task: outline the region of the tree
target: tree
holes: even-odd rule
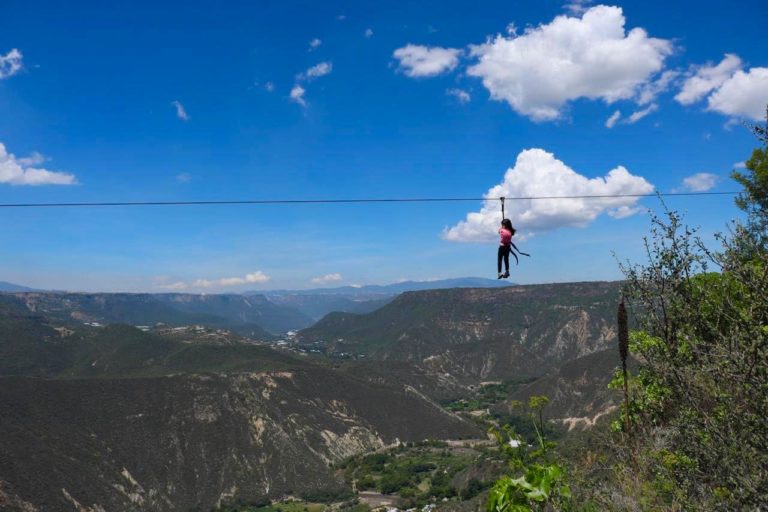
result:
[[[649,480],[665,479],[658,489],[666,498],[704,509],[754,509],[768,506],[768,327],[768,168],[767,147],[757,149],[746,163],[746,172],[734,172],[734,178],[745,187],[736,204],[748,214],[745,222],[736,222],[729,233],[718,236],[722,246],[717,252],[707,248],[677,212],[666,209],[663,217],[653,217],[652,236],[646,240],[647,264],[621,267],[627,279],[625,293],[639,322],[639,329],[631,335],[630,348],[642,363],[636,382],[640,385],[630,412],[646,443],[642,454]],[[765,145],[765,129],[759,128],[756,133]]]

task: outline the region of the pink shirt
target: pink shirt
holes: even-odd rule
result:
[[[512,236],[512,232],[504,228],[500,228],[502,229],[499,229],[500,239],[500,245],[504,246],[508,246],[511,244]]]

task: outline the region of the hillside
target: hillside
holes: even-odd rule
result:
[[[591,282],[507,287],[496,289],[451,289],[404,293],[379,310],[363,315],[331,313],[313,326],[300,332],[299,340],[320,341],[328,345],[331,351],[344,352],[379,360],[395,360],[416,362],[448,372],[461,379],[492,379],[544,374],[555,366],[605,348],[615,339],[614,317],[620,282]]]
[[[123,324],[104,327],[72,326],[30,311],[18,301],[0,301],[0,450],[0,507],[15,510],[68,510],[76,505],[112,511],[208,509],[230,501],[253,502],[285,495],[326,496],[349,491],[343,481],[329,470],[329,463],[400,440],[475,437],[483,434],[475,426],[444,410],[426,396],[437,387],[423,371],[404,383],[381,370],[379,379],[363,378],[351,369],[295,357],[264,347],[229,339],[227,344],[208,344],[200,340],[188,342],[152,334]]]
[[[482,434],[475,428],[412,393],[386,386],[376,386],[324,368],[302,367],[290,370],[238,374],[135,379],[46,380],[14,377],[0,380],[0,490],[41,510],[69,510],[75,502],[112,511],[209,509],[219,504],[237,500],[246,503],[290,494],[302,496],[338,494],[347,488],[327,465],[362,451],[378,448],[399,439],[405,441],[433,438],[473,437]]]
[[[231,329],[255,338],[268,339],[279,333],[308,326],[312,323],[312,319],[293,308],[272,303],[262,296],[169,294],[81,293],[37,292],[22,292],[2,295],[0,301],[21,303],[29,311],[62,321],[82,323],[87,322],[104,324],[121,323],[135,325],[153,325],[157,323],[172,325],[202,324]]]
[[[546,410],[546,418],[561,424],[568,430],[583,429],[594,426],[598,420],[606,418],[621,405],[622,391],[607,388],[615,371],[621,365],[617,346],[590,354],[564,364],[555,373],[543,377],[527,385],[522,386],[511,395],[508,401],[494,408],[494,413],[515,414],[517,411],[509,406],[512,401],[526,403],[531,396],[547,396],[550,400]],[[630,358],[630,370],[636,367],[636,362]]]

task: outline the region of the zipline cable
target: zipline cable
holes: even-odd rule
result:
[[[363,198],[341,199],[273,199],[251,200],[219,200],[197,201],[130,201],[108,202],[8,203],[0,203],[0,208],[44,208],[67,207],[100,207],[139,206],[184,206],[207,205],[273,205],[296,204],[344,204],[367,203],[409,203],[450,202],[470,202],[501,200],[501,197],[468,198],[456,197],[446,198]],[[503,197],[508,201],[543,200],[594,199],[658,197],[736,195],[741,192],[732,192],[685,192],[634,194],[578,195],[558,196],[535,196]]]

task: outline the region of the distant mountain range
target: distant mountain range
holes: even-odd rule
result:
[[[302,290],[276,290],[252,292],[247,292],[243,294],[262,294],[267,296],[282,295],[336,295],[359,296],[371,298],[371,296],[394,295],[409,291],[414,291],[453,288],[493,288],[506,287],[514,284],[503,280],[474,277],[464,277],[447,279],[424,281],[406,281],[384,285],[345,286],[329,288],[317,288]]]
[[[313,319],[293,308],[273,303],[263,296],[223,295],[98,293],[32,292],[14,292],[0,296],[3,300],[19,304],[31,312],[66,323],[84,323],[145,325],[150,326],[161,323],[173,326],[200,324],[218,328],[225,328],[258,339],[270,339],[278,334],[308,326],[313,323]]]
[[[237,324],[239,332],[245,333],[249,330],[241,324],[255,324],[272,334],[305,327],[332,312],[343,312],[361,314],[369,313],[385,305],[401,292],[453,288],[497,288],[511,285],[505,281],[471,277],[430,281],[408,281],[386,285],[349,286],[300,290],[251,291],[240,294],[211,294],[89,293],[73,293],[72,296],[131,297],[134,302],[152,302],[148,297],[154,297],[165,304],[159,316],[167,318],[166,323],[205,323],[209,325],[230,326]],[[256,301],[261,309],[271,309],[263,303],[265,297],[273,304],[292,309],[295,314],[290,316],[285,308],[281,313],[274,309],[254,318],[254,310],[243,301],[235,298],[243,295],[247,297],[257,297],[250,302]],[[107,322],[154,323],[154,315],[138,315],[124,314],[102,316]],[[0,292],[30,292],[38,290],[6,282],[0,282]],[[182,312],[203,316],[181,318],[178,314],[172,315],[166,310],[168,305]],[[195,300],[181,298],[184,297],[199,297]],[[62,295],[68,292],[55,292]]]
[[[387,304],[398,295],[404,292],[456,288],[496,288],[507,287],[511,284],[506,281],[472,277],[427,281],[407,281],[385,285],[346,286],[331,288],[319,288],[303,290],[276,290],[260,292],[245,292],[246,295],[255,294],[263,294],[275,303],[296,308],[314,319],[319,320],[331,312],[340,312],[360,314],[369,313]]]
[[[31,291],[35,291],[34,289],[20,285],[3,281],[0,281],[0,292],[18,292]]]

